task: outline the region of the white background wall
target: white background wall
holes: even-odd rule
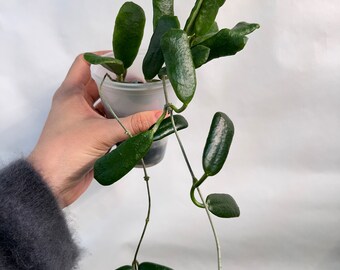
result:
[[[203,193],[226,192],[234,196],[241,209],[241,218],[228,220],[214,219],[222,244],[224,269],[340,269],[340,145],[339,141],[340,127],[339,59],[340,55],[340,2],[336,0],[321,1],[313,0],[247,0],[226,2],[218,17],[219,26],[231,28],[239,21],[258,22],[262,28],[251,36],[245,50],[235,56],[210,63],[198,71],[198,88],[196,97],[185,114],[191,127],[181,134],[196,173],[201,174],[201,154],[212,115],[218,110],[226,112],[234,121],[236,132],[227,164],[219,175],[211,179],[202,187]],[[0,0],[0,87],[1,91],[0,106],[0,151],[3,164],[30,152],[36,143],[49,109],[52,95],[63,79],[75,56],[81,52],[110,49],[114,18],[123,1],[58,0],[42,1]],[[177,269],[216,269],[215,249],[211,232],[204,212],[194,207],[188,196],[191,180],[174,139],[171,138],[165,160],[150,170],[153,199],[152,219],[140,255],[140,261],[153,261],[165,264]],[[84,251],[79,269],[113,269],[130,262],[143,225],[146,211],[146,196],[141,170],[135,170],[121,181],[111,187],[103,187],[94,182],[83,197],[65,211]],[[176,12],[183,25],[194,0],[176,2]],[[136,0],[151,16],[151,1]],[[152,24],[149,19],[145,36],[150,37]]]

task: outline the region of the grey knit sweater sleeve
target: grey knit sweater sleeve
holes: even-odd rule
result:
[[[0,170],[0,269],[9,269],[22,270],[26,269],[43,270],[68,270],[74,268],[78,258],[79,252],[77,247],[73,241],[62,212],[57,203],[53,195],[47,186],[42,180],[40,176],[27,161],[21,159]]]

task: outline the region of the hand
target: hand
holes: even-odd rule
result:
[[[53,97],[52,106],[38,143],[27,159],[42,176],[60,203],[61,207],[65,207],[75,201],[88,187],[93,178],[93,166],[96,160],[105,154],[114,144],[127,139],[127,135],[115,119],[108,119],[104,117],[100,106],[95,108],[94,104],[99,98],[97,86],[90,76],[90,66],[84,59],[82,54],[76,58],[64,81]],[[133,135],[146,130],[155,123],[162,111],[150,111],[140,113],[121,119],[122,122]]]

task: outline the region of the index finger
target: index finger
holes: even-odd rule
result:
[[[64,81],[64,83],[69,84],[76,86],[83,87],[88,83],[91,78],[90,68],[90,64],[85,60],[83,54],[79,54],[76,58],[69,70]],[[95,54],[102,55],[111,51],[107,50],[106,51],[102,51],[94,52]]]

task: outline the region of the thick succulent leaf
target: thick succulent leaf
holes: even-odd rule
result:
[[[185,105],[189,104],[194,95],[196,87],[196,77],[194,64],[192,58],[190,47],[188,42],[188,38],[186,34],[183,30],[176,29],[172,29],[163,35],[161,42],[161,46],[166,66],[167,72],[168,77],[177,96],[179,100],[183,102]]]
[[[144,262],[142,263],[138,266],[138,269],[141,270],[172,270],[174,269],[165,266],[154,263],[148,262]]]
[[[195,22],[194,31],[197,36],[205,35],[204,34],[208,33],[210,29],[214,23],[219,9],[219,5],[217,4],[216,0],[204,0],[202,4],[199,12],[195,20]]]
[[[217,0],[197,0],[186,23],[184,30],[186,31],[189,36],[195,34],[198,36],[206,34],[214,23],[216,17],[219,9],[219,5]]]
[[[173,16],[174,14],[174,0],[153,0],[153,29],[155,30],[159,19],[164,15],[169,15]]]
[[[123,62],[126,69],[131,66],[138,53],[139,48],[143,37],[144,32],[145,20],[145,14],[142,8],[136,4],[132,2],[125,2],[120,9],[118,14],[116,18],[114,30],[112,43],[114,55],[115,57]]]
[[[96,161],[94,167],[94,177],[100,184],[105,185],[110,185],[122,178],[124,176],[143,158],[150,148],[153,140],[153,131],[150,130],[139,134],[129,139],[118,145],[116,149],[107,154]]]
[[[227,194],[211,194],[206,198],[206,203],[210,212],[219,217],[224,218],[230,218],[239,217],[240,215],[240,211],[238,206],[236,202],[233,198],[233,197]]]
[[[114,73],[118,75],[124,74],[125,70],[124,67],[123,62],[117,59],[110,57],[106,57],[98,55],[91,53],[85,53],[84,55],[84,59],[91,64],[96,65],[100,64],[101,65],[105,68]]]
[[[216,33],[220,30],[219,29],[217,22],[215,21],[211,26],[209,30],[208,29],[208,34],[211,33]]]
[[[193,47],[191,50],[193,60],[195,68],[197,69],[198,68],[204,64],[205,64],[208,59],[210,51],[210,48],[200,45]]]
[[[128,265],[124,265],[126,266],[122,266],[116,269],[117,270],[132,270],[133,269],[132,266]]]
[[[224,5],[222,4],[224,4],[226,0],[217,0],[217,2],[220,7]]]
[[[214,36],[217,32],[211,32],[209,33],[208,33],[202,36],[198,36],[193,39],[191,43],[191,47],[193,47],[197,45],[199,45],[205,41]]]
[[[231,29],[233,33],[236,33],[240,35],[247,35],[260,28],[260,25],[255,23],[240,22]]]
[[[228,29],[223,29],[211,37],[200,43],[199,44],[210,48],[210,52],[208,60],[209,61],[215,58],[226,56],[234,55],[243,49],[248,39],[246,36],[237,34],[237,33],[232,31]]]
[[[212,176],[216,174],[220,171],[224,164],[229,152],[230,146],[231,145],[234,133],[234,127],[233,123],[227,115],[221,112],[217,112],[214,116],[211,124],[209,132],[204,149],[202,161],[205,174],[209,176]]]
[[[155,141],[159,140],[174,133],[175,132],[173,126],[172,127],[172,122],[170,116],[162,121],[158,129],[155,133],[153,139]],[[174,120],[176,128],[178,131],[184,129],[188,127],[188,123],[186,119],[181,115],[174,115]]]
[[[143,61],[143,67],[142,65],[144,75],[146,80],[150,80],[156,76],[162,67],[164,63],[164,59],[160,44],[161,38],[168,30],[173,29],[179,28],[180,26],[177,16],[173,16],[163,15],[159,20],[155,30],[151,38],[148,50]]]

